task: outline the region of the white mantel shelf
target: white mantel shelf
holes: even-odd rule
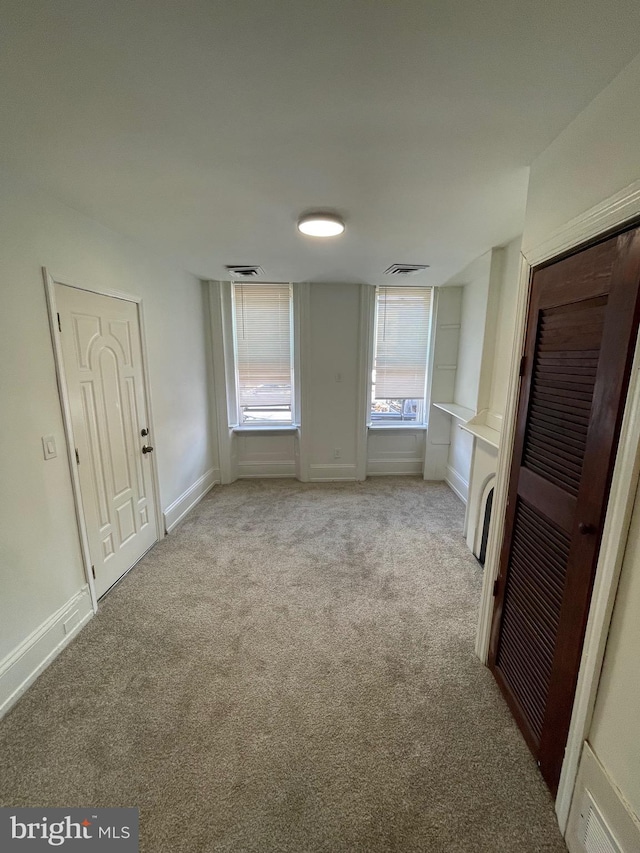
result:
[[[484,424],[464,423],[466,424],[461,424],[461,429],[469,433],[475,437],[485,442],[495,449],[499,449],[500,436],[500,432]]]
[[[472,435],[477,439],[483,441],[495,449],[499,449],[500,437],[500,432],[484,423],[475,423],[476,419],[479,420],[484,418],[484,413],[476,415],[474,410],[452,402],[437,402],[432,405],[449,415],[454,419],[460,422],[459,427]]]
[[[470,421],[476,414],[474,410],[468,408],[452,402],[438,402],[433,404],[433,406],[443,411],[459,421],[466,422]]]

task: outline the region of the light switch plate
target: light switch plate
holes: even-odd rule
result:
[[[43,447],[44,459],[47,460],[53,458],[57,456],[57,451],[55,439],[53,435],[42,436],[42,443]]]

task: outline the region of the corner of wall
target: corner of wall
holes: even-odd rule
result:
[[[219,468],[211,468],[200,477],[184,492],[163,511],[164,525],[167,533],[171,533],[175,528],[196,505],[202,500],[215,484],[221,481]]]
[[[0,717],[7,713],[27,689],[79,632],[93,616],[89,587],[85,585],[57,611],[48,618],[8,655],[0,663]]]

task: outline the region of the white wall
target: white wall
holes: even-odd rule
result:
[[[312,283],[310,289],[308,343],[302,342],[302,358],[307,362],[303,368],[306,417],[303,422],[308,459],[308,475],[310,480],[337,479],[355,479],[357,469],[357,434],[361,427],[361,414],[358,407],[362,362],[359,356],[360,300],[360,284],[347,284]],[[340,454],[339,459],[334,455],[337,449]]]
[[[468,488],[468,501],[465,525],[467,544],[477,557],[480,552],[481,536],[484,524],[485,502],[490,482],[495,478],[497,467],[497,450],[495,444],[501,434],[512,359],[515,325],[515,315],[519,281],[521,237],[520,236],[503,247],[492,250],[489,290],[487,296],[487,312],[477,398],[478,415],[473,422],[493,429],[493,444],[480,437],[474,437]]]
[[[412,430],[404,427],[396,430],[390,429],[369,429],[367,443],[367,463],[366,470],[367,476],[415,474],[421,474],[423,470],[425,443],[425,430]]]
[[[301,436],[239,433],[231,437],[229,448],[234,455],[231,477],[297,476],[304,480],[354,479],[359,477],[359,454],[364,452],[367,476],[422,474],[425,456],[426,431],[422,429],[375,427],[368,430],[363,448],[358,444],[366,417],[360,403],[367,390],[368,341],[364,330],[371,325],[369,314],[374,308],[373,288],[361,284],[338,285],[319,282],[302,286],[307,289],[305,297],[297,293],[301,285],[295,285],[294,293],[304,302],[299,318],[300,357],[302,378]],[[452,397],[458,346],[462,288],[448,286],[439,298],[438,319],[445,331],[439,333],[434,357],[438,364],[433,381],[433,395]],[[444,479],[450,436],[447,418],[446,435],[443,440],[446,450],[437,470],[430,472],[428,479]],[[468,456],[468,437],[460,433],[459,445]],[[213,299],[220,299],[218,284],[213,286]],[[431,420],[437,420],[438,410],[431,409]],[[218,409],[224,412],[225,402],[220,400]],[[220,347],[216,358],[223,359],[223,351]]]
[[[477,259],[457,277],[463,285],[460,337],[454,397],[455,402],[476,412],[478,397],[485,339],[485,324],[488,306],[491,254],[490,252]]]
[[[363,401],[367,393],[369,351],[374,304],[374,287],[361,284],[315,283],[294,284],[294,312],[296,316],[298,348],[296,381],[300,387],[300,434],[267,434],[261,430],[224,434],[223,453],[230,457],[228,482],[237,478],[270,477],[297,477],[305,481],[361,479],[366,475],[422,474],[425,443],[425,429],[393,429],[377,427],[367,431]],[[218,306],[211,316],[214,340],[214,357],[220,364],[225,358],[224,338],[231,335],[231,315],[224,296],[229,283],[211,283],[211,298]],[[223,414],[225,427],[235,416],[235,407],[224,400],[224,389],[234,381],[218,369],[218,412]],[[226,363],[233,360],[227,347]]]
[[[469,484],[473,453],[473,439],[471,435],[461,429],[461,422],[452,418],[449,450],[445,480],[465,504],[469,495]]]
[[[511,365],[515,330],[515,320],[520,271],[522,237],[520,236],[503,247],[502,252],[500,282],[495,330],[492,373],[487,421],[495,428],[500,428],[505,409]]]
[[[538,245],[569,221],[640,178],[640,158],[638,152],[638,130],[640,118],[640,54],[609,86],[605,88],[531,165],[523,245],[526,252],[530,247]]]
[[[0,280],[2,284],[2,310],[0,314],[0,433],[3,439],[0,448],[0,662],[37,629],[85,585],[83,574],[48,323],[41,266],[46,266],[59,280],[128,292],[143,297],[155,431],[153,438],[159,472],[162,507],[167,507],[216,464],[209,419],[203,288],[198,280],[172,267],[87,218],[8,176],[0,176]],[[44,462],[41,435],[54,434],[59,456]]]
[[[640,502],[637,498],[607,646],[603,670],[589,740],[595,753],[605,765],[609,774],[625,796],[635,813],[640,819],[640,548]]]
[[[436,293],[435,314],[431,346],[432,360],[428,428],[425,444],[424,475],[425,480],[443,480],[446,476],[451,434],[451,416],[436,407],[433,403],[453,403],[459,347],[463,290],[462,286],[449,286],[438,289]]]
[[[581,113],[532,165],[523,245],[526,250],[541,244],[572,219],[640,179],[640,160],[638,144],[640,123],[640,55]],[[640,610],[640,543],[637,511],[622,571],[604,669],[596,704],[596,711],[589,738],[598,761],[622,798],[640,820],[640,696],[638,692],[638,662]],[[573,802],[579,802],[579,792]],[[640,833],[637,838],[640,850]]]
[[[291,433],[281,434],[249,433],[237,433],[233,439],[236,445],[237,455],[236,470],[238,478],[249,478],[296,477],[296,470],[297,436]]]
[[[458,348],[453,396],[453,402],[470,410],[472,414],[478,410],[483,367],[483,356],[488,350],[486,339],[486,327],[489,305],[492,252],[487,252],[469,265],[453,278],[450,284],[461,285],[460,324]],[[474,446],[472,437],[460,429],[461,422],[451,417],[449,448],[445,478],[452,489],[466,502],[468,498],[469,484]],[[485,366],[485,375],[489,372]]]
[[[461,292],[459,341],[454,382],[451,401],[471,411],[469,417],[476,413],[482,423],[500,431],[506,399],[513,346],[515,314],[519,278],[521,237],[517,237],[503,247],[496,247],[478,258],[450,280],[440,292],[441,300],[453,290]],[[474,461],[475,439],[461,429],[461,422],[451,417],[449,440],[445,479],[464,501],[468,499]],[[436,335],[441,335],[437,326]]]

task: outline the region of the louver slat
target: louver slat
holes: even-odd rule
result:
[[[602,336],[605,306],[599,297],[579,307],[571,306],[541,311],[536,360],[533,371],[530,398],[530,414],[523,454],[523,465],[576,497],[579,488],[597,369],[596,353]],[[562,449],[553,437],[560,429],[562,437]]]
[[[496,663],[529,724],[536,739],[540,739],[556,641],[570,541],[569,536],[520,499],[515,517],[500,640]]]

